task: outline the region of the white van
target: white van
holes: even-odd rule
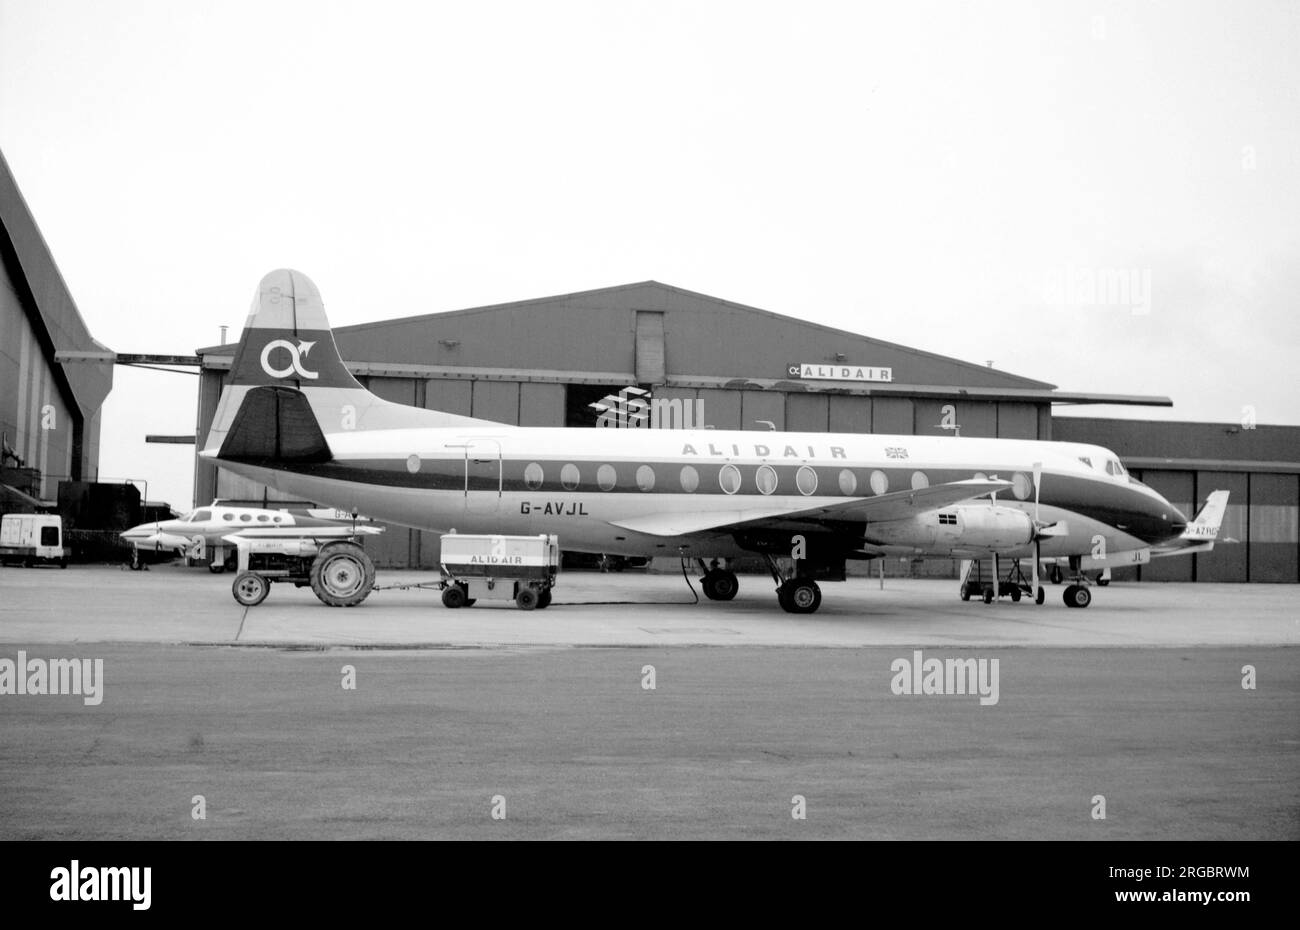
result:
[[[66,568],[70,554],[70,548],[64,546],[62,520],[60,516],[47,514],[8,514],[0,518],[0,561],[6,564],[17,563],[29,566],[39,563],[57,564],[62,568]]]

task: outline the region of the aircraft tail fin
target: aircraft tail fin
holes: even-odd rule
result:
[[[306,275],[289,269],[281,269],[268,274],[261,280],[233,361],[230,385],[277,385],[296,387],[363,389],[343,364],[327,319],[319,291]]]
[[[374,395],[355,379],[341,358],[318,289],[307,276],[295,270],[279,269],[261,279],[233,360],[230,380],[224,389],[203,450],[206,457],[270,461],[327,461],[330,457],[327,436],[332,433],[412,428],[483,427],[497,425],[488,421],[395,403]]]
[[[1195,518],[1186,528],[1180,539],[1196,542],[1213,543],[1218,537],[1225,514],[1230,492],[1226,490],[1216,490],[1208,496],[1205,504]]]

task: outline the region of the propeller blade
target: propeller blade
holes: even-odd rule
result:
[[[1042,461],[1033,463],[1034,501],[1034,556],[1032,576],[1032,590],[1031,597],[1036,604],[1038,600],[1039,582],[1039,566],[1041,555],[1040,529],[1041,525],[1040,514],[1040,495],[1042,472]]]
[[[1034,523],[1036,527],[1040,524],[1040,491],[1043,465],[1041,461],[1033,463],[1034,503]]]
[[[1031,598],[1036,604],[1037,602],[1039,587],[1039,564],[1041,556],[1040,542],[1035,538],[1034,545],[1035,550],[1032,569],[1032,589]]]

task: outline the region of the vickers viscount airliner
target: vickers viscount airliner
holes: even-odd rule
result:
[[[844,580],[846,560],[909,554],[991,562],[990,582],[962,578],[961,594],[1045,598],[1037,579],[1039,560],[1061,558],[1070,569],[1065,604],[1085,608],[1092,600],[1083,567],[1131,564],[1158,552],[1203,550],[1212,543],[1226,498],[1215,500],[1216,519],[1192,523],[1159,493],[1130,476],[1116,454],[1100,446],[1044,441],[903,435],[519,427],[385,401],[355,381],[340,358],[317,288],[300,272],[278,269],[261,281],[201,456],[281,491],[408,527],[444,532],[557,535],[564,549],[624,556],[675,556],[700,561],[706,595],[728,601],[737,593],[737,577],[715,561],[756,553],[766,557],[784,610],[811,614],[822,601],[818,580]],[[1030,561],[1032,582],[1019,573],[1020,559]],[[999,558],[1011,569],[1002,577]]]

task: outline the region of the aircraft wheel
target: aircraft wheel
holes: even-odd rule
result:
[[[222,563],[210,563],[208,566],[208,570],[213,574],[220,574],[226,572],[226,567],[223,561]]]
[[[1021,600],[1022,592],[1017,584],[1010,589],[1010,596],[1013,603],[1017,603]]]
[[[519,589],[515,599],[517,607],[522,610],[529,611],[534,610],[538,606],[540,598],[535,588],[524,586]]]
[[[467,602],[464,590],[457,585],[453,584],[443,590],[441,598],[444,606],[450,609],[456,609],[465,606]]]
[[[1042,605],[1045,601],[1045,589],[1039,585],[1035,599],[1035,603],[1038,605]]]
[[[810,614],[817,610],[821,602],[821,594],[819,586],[811,579],[796,578],[786,582],[781,586],[784,593],[784,599],[778,594],[778,599],[782,607],[788,612],[800,614]]]
[[[707,572],[703,580],[704,593],[712,600],[725,601],[733,600],[738,591],[738,580],[735,574],[731,571],[719,569]]]
[[[961,586],[959,594],[960,598],[963,602],[969,602],[971,595],[970,587],[964,583]]]
[[[1100,578],[1096,581],[1096,585],[1104,587],[1110,585],[1110,579],[1106,578]]]
[[[1064,590],[1063,597],[1067,607],[1078,608],[1087,608],[1091,602],[1091,595],[1089,589],[1083,585],[1071,585]]]
[[[545,589],[539,595],[537,605],[537,609],[544,609],[550,605],[552,601],[552,594],[550,589]]]
[[[330,546],[316,556],[312,563],[310,574],[311,585],[318,598],[329,606],[354,606],[365,600],[373,586],[375,575],[373,563],[361,547],[352,542]]]
[[[1054,564],[1051,568],[1049,574],[1049,578],[1052,584],[1060,584],[1063,580],[1063,573],[1059,565]]]
[[[232,593],[236,601],[246,607],[251,607],[261,603],[269,593],[270,583],[262,576],[252,572],[243,572],[236,577],[232,585]]]
[[[138,550],[133,550],[131,560],[129,564],[130,571],[138,571],[142,570],[142,563],[140,559]]]
[[[994,590],[991,586],[987,586],[983,589],[982,596],[983,601],[986,605],[991,603],[994,599]]]

